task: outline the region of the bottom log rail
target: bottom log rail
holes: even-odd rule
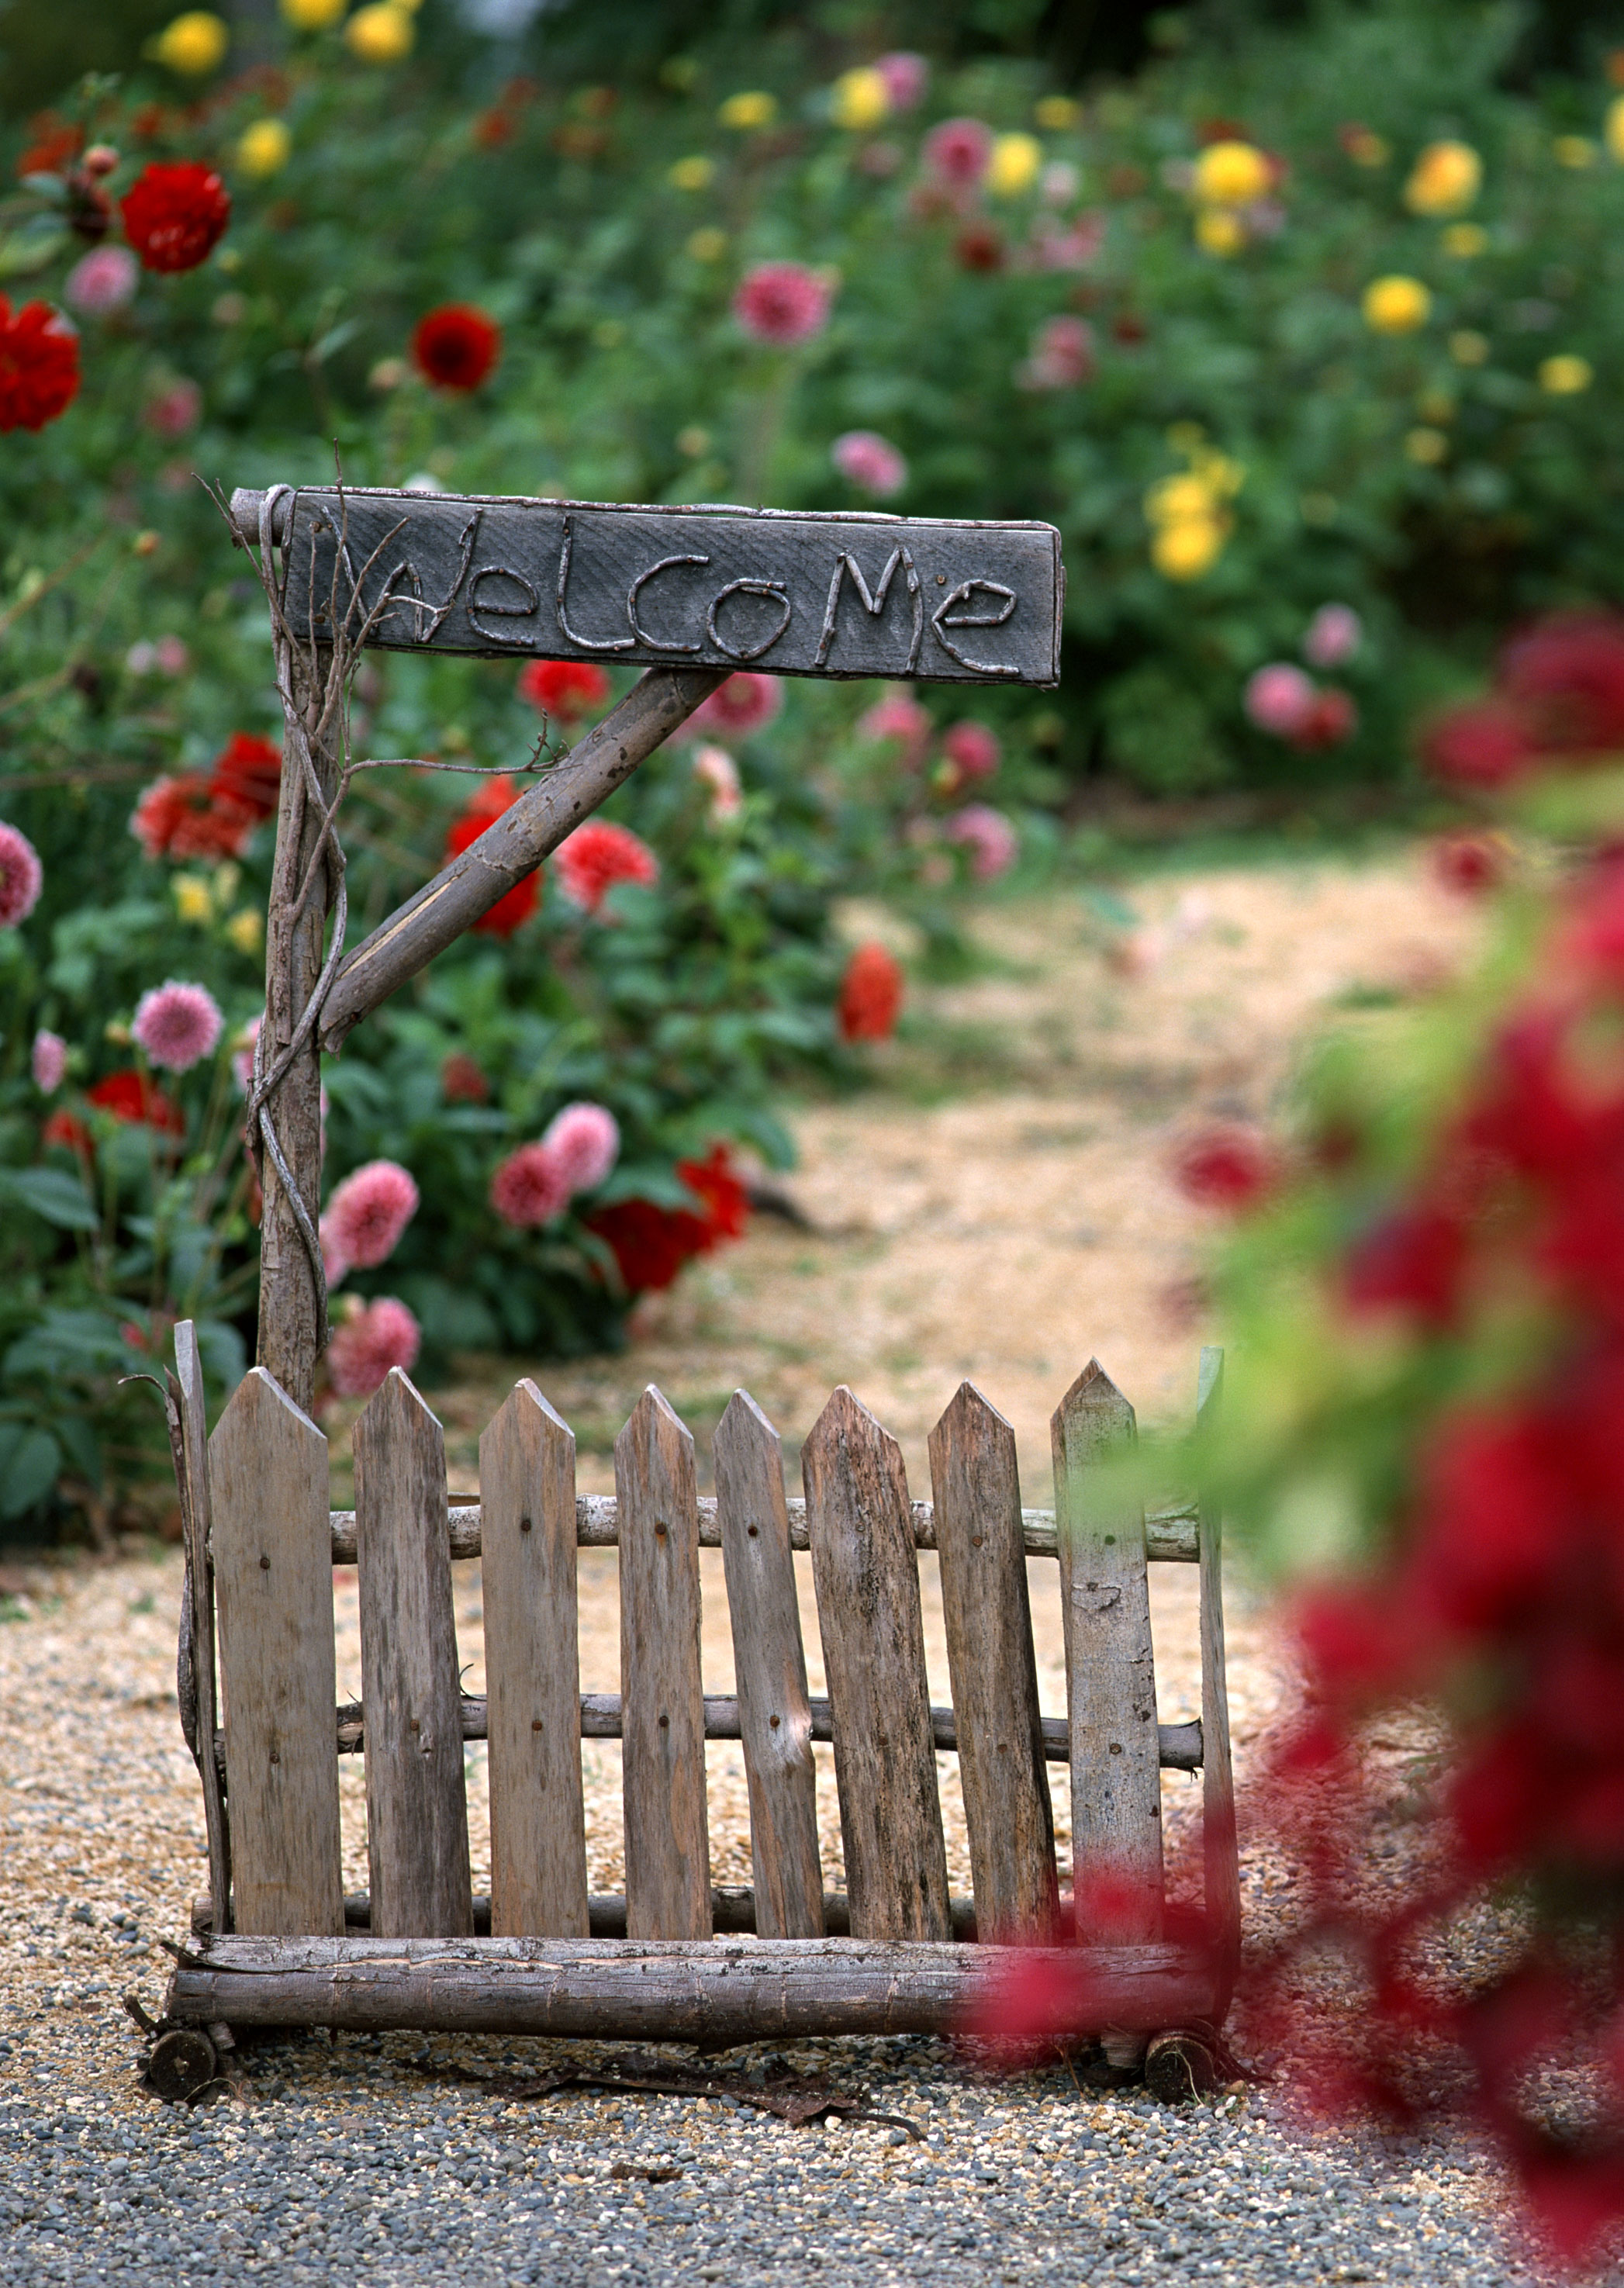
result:
[[[178,1958],[166,2004],[170,2022],[554,2037],[734,2045],[788,2037],[939,2035],[962,2031],[991,1984],[1013,1961],[1010,1949],[947,1942],[726,1939],[706,1941],[226,1937],[204,1939]],[[1196,1950],[1161,1944],[1054,1951],[1058,1973],[1087,1973],[1089,2014],[1100,2028],[1149,2034],[1211,2018],[1218,1989],[1213,1963]]]

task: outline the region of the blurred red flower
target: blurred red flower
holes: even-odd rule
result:
[[[1499,837],[1487,834],[1456,833],[1442,837],[1433,843],[1430,854],[1433,873],[1442,886],[1466,896],[1479,896],[1497,887],[1505,876],[1507,857],[1507,846]]]
[[[194,161],[173,163],[149,163],[120,203],[126,240],[147,269],[161,273],[179,273],[196,268],[206,259],[229,225],[233,202],[218,173]]]
[[[677,1178],[703,1202],[701,1212],[669,1209],[639,1197],[616,1203],[595,1212],[587,1225],[612,1248],[624,1286],[632,1295],[668,1288],[688,1260],[743,1234],[749,1219],[749,1194],[733,1168],[727,1146],[717,1143],[702,1160],[685,1160],[677,1164]]]
[[[604,668],[590,662],[535,660],[527,663],[518,679],[518,694],[535,708],[566,723],[578,719],[584,713],[605,703],[610,696],[612,684]]]
[[[598,914],[610,888],[622,882],[649,886],[659,879],[659,863],[653,851],[633,831],[607,821],[590,819],[566,837],[555,852],[560,884],[569,900],[590,913]]]
[[[1257,1203],[1271,1188],[1277,1172],[1273,1158],[1263,1141],[1246,1129],[1217,1126],[1192,1138],[1177,1152],[1174,1170],[1176,1180],[1185,1196],[1198,1204],[1237,1212]]]
[[[88,1101],[121,1122],[145,1125],[178,1136],[186,1133],[185,1112],[158,1088],[148,1076],[130,1068],[110,1075],[88,1090]]]
[[[411,355],[419,370],[435,386],[464,393],[478,389],[495,367],[501,354],[503,337],[499,326],[481,311],[467,304],[448,304],[432,310],[420,320],[411,339]]]
[[[499,774],[481,782],[477,792],[448,828],[444,854],[445,863],[466,850],[518,800],[518,792],[510,775]],[[476,931],[505,939],[512,936],[536,909],[543,870],[540,867],[522,878],[472,925]]]
[[[82,127],[63,121],[53,112],[44,112],[31,118],[28,127],[32,139],[17,161],[16,172],[20,179],[36,174],[62,172],[84,145]]]
[[[905,988],[902,970],[893,956],[880,943],[867,942],[854,949],[842,979],[836,1016],[842,1037],[848,1042],[883,1040],[891,1037],[902,1005]]]
[[[131,817],[130,827],[149,859],[216,860],[242,855],[256,821],[253,814],[239,805],[217,801],[210,779],[198,772],[158,778],[142,793]]]
[[[1526,773],[1534,761],[1534,750],[1522,718],[1501,700],[1492,698],[1455,708],[1436,719],[1422,738],[1422,758],[1436,776],[1452,785],[1485,790],[1501,788]]]
[[[73,327],[51,305],[36,299],[12,312],[9,300],[0,295],[0,433],[20,427],[35,433],[59,417],[75,399],[79,387],[78,338]]]
[[[208,783],[212,801],[249,814],[256,823],[273,814],[278,804],[282,765],[281,750],[275,743],[259,735],[234,732],[215,759]]]
[[[447,1103],[463,1102],[479,1105],[489,1101],[490,1089],[488,1079],[477,1061],[464,1052],[456,1051],[446,1057],[441,1069],[441,1091]]]
[[[1532,743],[1543,753],[1607,753],[1624,748],[1624,620],[1601,613],[1557,616],[1512,640],[1503,653],[1498,681],[1502,693],[1527,726]]]

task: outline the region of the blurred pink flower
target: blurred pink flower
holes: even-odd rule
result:
[[[782,705],[782,687],[778,678],[749,671],[733,673],[687,719],[683,728],[685,735],[714,735],[738,739],[748,737],[778,716]]]
[[[1005,814],[984,804],[971,804],[950,816],[943,830],[947,838],[964,846],[969,853],[970,872],[977,880],[995,879],[1011,868],[1018,854],[1018,836]]]
[[[103,245],[86,254],[69,272],[63,286],[63,295],[69,306],[84,314],[106,314],[126,306],[133,298],[139,278],[139,266],[133,255],[124,247]]]
[[[189,664],[189,654],[186,645],[178,635],[169,634],[159,639],[154,647],[155,664],[163,674],[177,678],[186,671]]]
[[[329,1237],[334,1256],[344,1262],[346,1269],[376,1267],[392,1254],[420,1203],[418,1187],[407,1169],[392,1161],[380,1159],[360,1166],[337,1186],[321,1219],[324,1256]]]
[[[874,67],[883,80],[892,109],[902,112],[915,107],[923,98],[929,80],[929,62],[923,55],[912,52],[892,52],[877,58]]]
[[[710,789],[709,815],[714,822],[738,816],[743,803],[738,768],[732,756],[720,747],[708,743],[698,746],[693,754],[691,767],[693,775]]]
[[[942,184],[959,189],[970,188],[982,179],[992,155],[993,139],[990,130],[977,119],[961,117],[941,122],[924,139],[921,154],[928,173]]]
[[[1335,602],[1323,605],[1313,614],[1303,642],[1303,654],[1312,665],[1324,670],[1340,666],[1356,655],[1363,640],[1362,623],[1358,614],[1347,605]]]
[[[200,985],[170,980],[145,994],[138,1004],[131,1035],[153,1065],[177,1072],[187,1070],[215,1050],[224,1024],[219,1007],[208,989]]]
[[[659,878],[659,864],[654,852],[633,831],[602,819],[590,819],[572,832],[557,848],[554,862],[561,888],[570,902],[596,916],[608,891],[621,882],[651,886]]]
[[[0,927],[14,927],[20,924],[35,908],[43,889],[43,866],[32,845],[18,828],[0,821]]]
[[[893,739],[902,744],[909,767],[916,767],[934,726],[929,711],[909,695],[894,692],[881,699],[860,717],[856,728],[860,737],[877,742]]]
[[[995,734],[986,724],[967,718],[951,726],[943,737],[943,751],[963,778],[972,780],[991,776],[997,771],[1001,759],[1001,744]]]
[[[836,439],[831,448],[831,459],[837,471],[859,489],[875,497],[888,497],[902,490],[907,482],[908,465],[900,451],[886,439],[874,431],[860,430],[844,433]]]
[[[329,1374],[334,1391],[341,1397],[368,1397],[380,1386],[394,1367],[408,1373],[418,1357],[422,1335],[417,1321],[407,1306],[395,1298],[383,1297],[365,1306],[334,1329],[326,1356]]]
[[[780,346],[796,346],[811,340],[822,330],[828,321],[832,297],[829,283],[806,266],[791,261],[759,263],[746,273],[733,298],[733,310],[744,331],[754,339]]]
[[[1085,319],[1061,314],[1047,321],[1034,332],[1029,357],[1017,370],[1017,379],[1024,388],[1039,390],[1074,387],[1089,379],[1094,369],[1094,330]]]
[[[515,1227],[527,1228],[543,1225],[561,1214],[570,1200],[571,1187],[558,1158],[542,1142],[525,1144],[500,1164],[493,1173],[489,1189],[490,1204],[503,1220]]]
[[[44,1093],[51,1094],[60,1084],[66,1072],[67,1048],[65,1040],[53,1032],[42,1029],[36,1033],[31,1050],[31,1073],[36,1084]]]
[[[1099,253],[1106,234],[1105,217],[1092,212],[1080,216],[1068,225],[1042,215],[1034,226],[1033,240],[1038,267],[1051,271],[1084,270]]]
[[[606,1108],[594,1102],[583,1101],[568,1104],[557,1114],[542,1136],[542,1149],[551,1155],[571,1195],[596,1188],[606,1178],[619,1156],[620,1136],[617,1122]]]
[[[1290,739],[1297,735],[1313,714],[1318,700],[1316,687],[1303,671],[1290,663],[1273,663],[1258,669],[1247,682],[1243,703],[1248,717],[1257,727],[1275,736]]]
[[[148,426],[161,438],[175,440],[189,433],[200,417],[202,403],[202,392],[195,381],[185,377],[170,385],[147,403],[145,417]]]

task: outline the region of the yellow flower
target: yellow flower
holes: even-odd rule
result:
[[[278,118],[265,118],[251,124],[240,137],[237,146],[237,160],[240,169],[253,179],[264,178],[277,172],[287,162],[291,153],[291,136],[287,124]]]
[[[1395,274],[1378,278],[1367,287],[1362,300],[1363,315],[1373,331],[1397,336],[1414,330],[1426,323],[1431,309],[1431,296],[1425,284],[1408,275]]]
[[[1456,140],[1444,140],[1430,145],[1420,154],[1405,187],[1405,199],[1411,211],[1423,216],[1436,217],[1462,214],[1473,204],[1482,185],[1482,162],[1473,147]]]
[[[1021,131],[998,135],[994,139],[984,179],[989,191],[997,197],[1020,196],[1034,185],[1042,163],[1042,148],[1035,138]]]
[[[686,241],[686,250],[692,258],[703,263],[710,263],[719,260],[725,252],[727,242],[725,234],[718,228],[708,226],[695,230]]]
[[[1233,497],[1242,489],[1245,474],[1242,465],[1218,451],[1199,450],[1192,454],[1192,473],[1216,497]]]
[[[1242,140],[1230,139],[1210,144],[1193,164],[1192,185],[1197,201],[1207,206],[1243,207],[1264,196],[1273,179],[1269,162],[1257,147]]]
[[[1449,225],[1442,234],[1442,245],[1446,254],[1458,258],[1473,258],[1485,252],[1489,243],[1488,234],[1480,225],[1462,222]]]
[[[1582,170],[1594,164],[1598,155],[1596,145],[1591,138],[1573,134],[1557,137],[1552,145],[1553,155],[1559,164],[1571,169]]]
[[[867,131],[880,125],[889,115],[891,107],[889,88],[883,74],[870,66],[846,71],[833,83],[830,116],[838,127],[857,131]]]
[[[1539,367],[1538,377],[1541,387],[1549,393],[1558,395],[1580,393],[1589,387],[1594,378],[1594,369],[1590,362],[1581,356],[1571,354],[1558,354],[1544,359]]]
[[[345,39],[352,51],[360,60],[379,65],[400,61],[412,51],[416,29],[409,13],[393,0],[371,0],[349,18],[345,28]]]
[[[178,873],[171,878],[171,892],[178,917],[183,922],[200,926],[207,926],[213,918],[214,903],[210,884],[205,877],[190,873]]]
[[[1073,99],[1058,95],[1050,95],[1039,99],[1034,107],[1034,118],[1037,125],[1047,131],[1065,131],[1076,124],[1081,114],[1081,107]]]
[[[1168,476],[1149,489],[1145,498],[1145,512],[1151,523],[1159,525],[1202,520],[1217,516],[1217,504],[1213,489],[1204,476],[1192,473]]]
[[[1390,156],[1390,147],[1385,139],[1370,130],[1359,128],[1350,131],[1344,145],[1356,164],[1373,169],[1384,165]]]
[[[1604,116],[1604,139],[1610,155],[1617,161],[1624,162],[1624,95],[1612,99]]]
[[[1162,525],[1155,534],[1151,549],[1152,560],[1158,570],[1169,579],[1184,582],[1198,579],[1209,570],[1222,551],[1225,536],[1224,524],[1217,515],[1183,518]]]
[[[1198,244],[1206,251],[1216,256],[1228,258],[1240,251],[1248,241],[1245,228],[1236,213],[1222,208],[1205,208],[1198,213],[1194,226],[1194,234]]]
[[[346,0],[280,0],[281,11],[286,21],[297,31],[313,32],[327,28],[338,21],[345,12]]]
[[[715,163],[708,156],[697,155],[678,159],[670,168],[669,178],[674,187],[687,192],[698,192],[707,187],[715,176]]]
[[[772,124],[777,115],[777,99],[768,91],[741,91],[726,99],[721,106],[718,114],[722,125],[738,131],[752,131],[764,129]]]
[[[263,918],[257,909],[246,908],[234,914],[226,925],[225,933],[234,948],[247,956],[253,956],[260,950],[263,941]]]
[[[229,29],[220,17],[208,11],[194,9],[174,19],[154,41],[152,53],[171,70],[186,76],[201,76],[214,71],[224,60],[230,44]]]
[[[1480,365],[1485,362],[1490,354],[1491,345],[1487,338],[1478,331],[1463,329],[1452,333],[1449,338],[1449,352],[1455,363],[1470,366]]]
[[[1428,466],[1437,465],[1447,457],[1449,440],[1441,430],[1431,426],[1416,426],[1407,433],[1405,441],[1405,449],[1407,457],[1416,464]]]

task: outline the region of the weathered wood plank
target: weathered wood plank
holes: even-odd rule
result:
[[[329,1455],[326,1439],[263,1368],[254,1368],[240,1382],[209,1443],[214,1557],[228,1789],[234,1835],[234,1915],[238,1931],[267,1935],[340,1935],[344,1928],[339,1799],[329,1714],[336,1691],[334,1614],[329,1544]]]
[[[872,513],[780,512],[707,505],[639,506],[346,489],[342,500],[333,488],[300,491],[292,500],[287,614],[301,628],[313,604],[321,635],[343,520],[352,574],[339,582],[338,609],[346,608],[357,576],[366,609],[381,607],[369,641],[383,647],[699,666],[804,675],[1053,685],[1057,680],[1064,585],[1058,533],[1044,523],[912,519]],[[239,492],[232,504],[240,529],[257,528],[258,496]]]
[[[967,1380],[932,1431],[929,1442],[946,1634],[978,1927],[986,1940],[1043,1937],[1052,1931],[1058,1901],[1053,1831],[1024,1552],[1015,1433],[1004,1418]]]
[[[711,1895],[713,1937],[757,1934],[755,1892],[750,1886],[712,1886]],[[623,1894],[597,1893],[589,1895],[589,1935],[595,1938],[626,1938],[626,1903]],[[844,1892],[824,1892],[822,1900],[823,1935],[850,1937],[849,1900]],[[967,1894],[954,1894],[951,1900],[952,1936],[955,1942],[970,1943],[978,1940],[973,1897]],[[358,1935],[370,1933],[370,1902],[365,1892],[345,1895],[345,1932]],[[212,1909],[207,1894],[194,1900],[190,1927],[196,1935],[209,1935],[212,1930]],[[473,1894],[474,1935],[482,1938],[491,1937],[491,1903],[487,1895]],[[1062,1916],[1070,1911],[1069,1894],[1062,1900]]]
[[[724,2044],[796,2037],[953,2033],[1010,1959],[1005,1950],[969,1945],[875,1943],[857,1939],[678,1942],[503,1939],[435,1942],[370,1939],[226,1939],[206,1940],[176,1966],[166,2002],[170,2015],[186,2023],[328,2025],[344,2030],[416,2030]],[[1215,1986],[1209,1966],[1193,1950],[1146,1946],[1058,1952],[1054,1967],[1063,1979],[1088,1972],[1092,2013],[1104,2024],[1154,2030],[1210,2017]]]
[[[898,1445],[844,1385],[834,1393],[803,1447],[803,1469],[824,1664],[829,1689],[846,1879],[854,1934],[866,1939],[939,1939],[949,1934],[948,1888],[924,1653],[919,1581],[904,1465]]]
[[[733,1646],[738,1716],[750,1804],[752,1860],[761,1935],[780,1938],[820,1937],[824,1927],[812,1724],[779,1434],[748,1392],[735,1391],[718,1425],[713,1445],[717,1501]]]
[[[581,1754],[574,1435],[531,1380],[520,1380],[479,1441],[483,1522],[482,1600],[487,1680],[493,1928],[497,1935],[586,1936],[588,1932],[586,1851]]]
[[[1222,2009],[1226,2009],[1240,1948],[1241,1910],[1236,1817],[1227,1694],[1222,1581],[1222,1515],[1216,1500],[1204,1494],[1200,1509],[1200,1623],[1202,1683],[1204,1898],[1209,1934],[1220,1967]],[[1200,1355],[1197,1410],[1197,1449],[1216,1432],[1223,1396],[1224,1351],[1217,1347],[1203,1347]]]
[[[1195,1504],[1191,1502],[1145,1513],[1146,1555],[1153,1561],[1197,1562],[1199,1555]],[[576,1526],[578,1546],[611,1547],[618,1545],[618,1505],[615,1496],[577,1496]],[[448,1534],[453,1560],[478,1559],[481,1546],[480,1510],[479,1503],[453,1503],[448,1512]],[[1055,1558],[1058,1553],[1054,1511],[1025,1507],[1021,1513],[1026,1555]],[[332,1513],[333,1562],[351,1565],[355,1561],[354,1513],[337,1510]],[[909,1505],[916,1548],[932,1550],[938,1546],[932,1503],[913,1500]],[[699,1497],[700,1546],[718,1548],[723,1545],[715,1497]],[[794,1552],[810,1549],[804,1498],[787,1497],[790,1546]]]
[[[1157,1718],[1142,1501],[1135,1493],[1101,1490],[1101,1469],[1136,1438],[1134,1410],[1097,1362],[1090,1362],[1051,1419],[1071,1732],[1073,1886],[1079,1903],[1095,1902],[1099,1936],[1122,1943],[1156,1941],[1162,1930],[1163,1882]]]
[[[378,1934],[391,1938],[456,1936],[471,1931],[471,1895],[457,1656],[449,1561],[443,1523],[447,1505],[444,1447],[441,1427],[405,1374],[396,1367],[369,1402],[353,1431],[357,1500],[360,1629],[364,1701],[369,1715],[366,1757],[370,1888]]]
[[[174,1328],[181,1469],[178,1473],[186,1561],[186,1589],[187,1606],[182,1636],[182,1665],[188,1667],[197,1760],[203,1795],[211,1895],[218,1929],[230,1930],[233,1916],[230,1827],[218,1763],[209,1749],[215,1735],[218,1711],[214,1582],[210,1540],[212,1519],[205,1391],[194,1322],[183,1318]],[[179,1686],[183,1712],[188,1697],[184,1685]]]
[[[710,1909],[695,1474],[693,1439],[657,1388],[648,1386],[614,1442],[614,1462],[621,1527],[622,1778],[629,1934],[633,1939],[699,1939],[710,1934]]]

